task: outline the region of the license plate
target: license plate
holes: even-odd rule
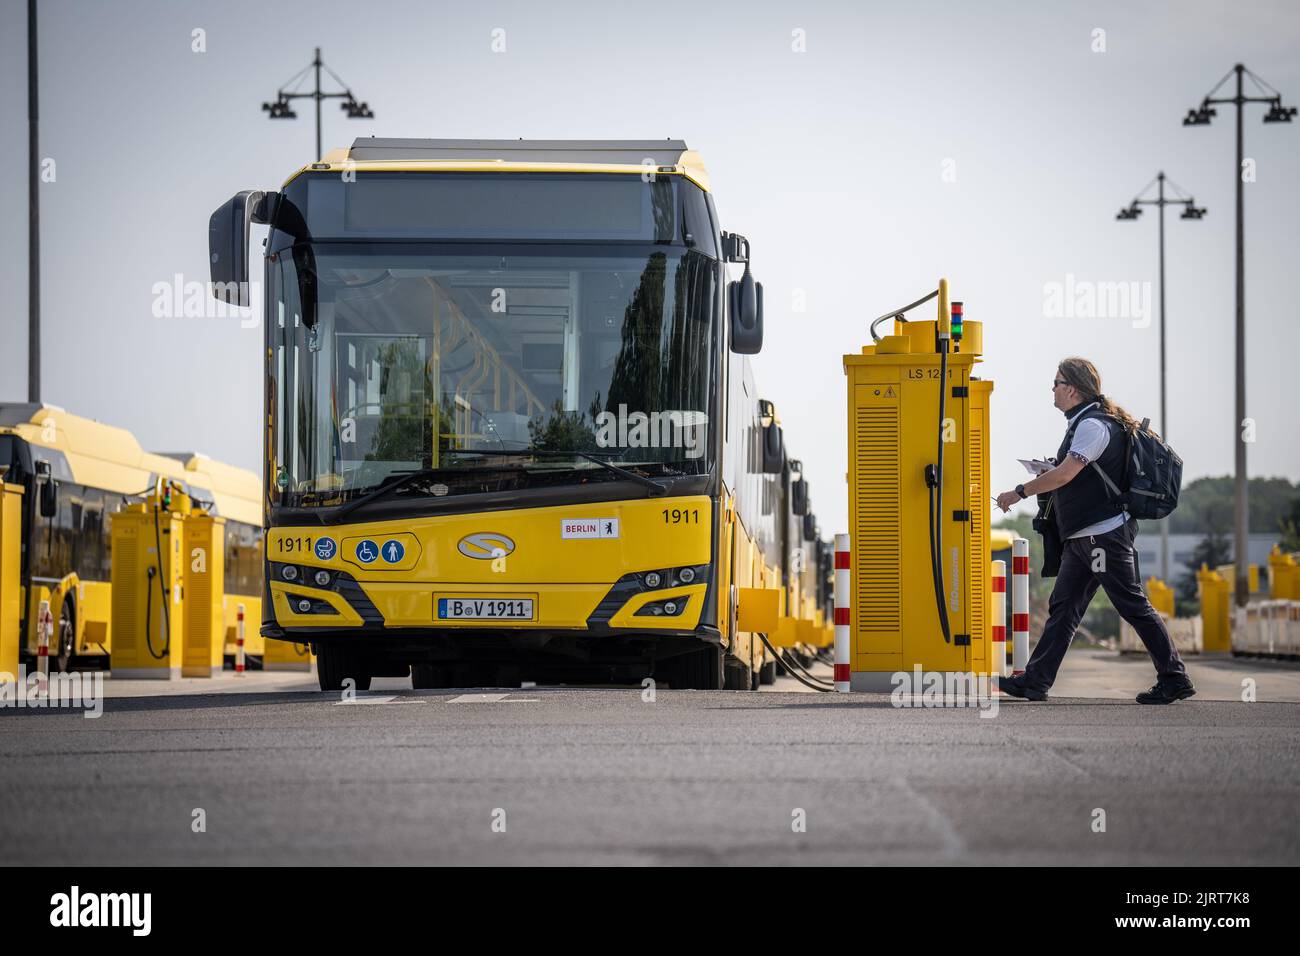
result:
[[[439,598],[437,618],[447,620],[532,620],[534,600],[530,599],[471,598]]]

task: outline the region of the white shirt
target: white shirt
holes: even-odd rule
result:
[[[1091,418],[1080,423],[1074,434],[1069,453],[1081,461],[1085,466],[1099,458],[1109,444],[1110,438],[1110,431],[1099,419]],[[1072,539],[1102,534],[1120,527],[1126,523],[1127,515],[1122,512],[1117,515],[1081,529],[1068,537]],[[1094,401],[1068,420],[1072,425],[1076,419],[1090,409],[1099,407]]]

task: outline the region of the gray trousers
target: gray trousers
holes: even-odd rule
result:
[[[1151,605],[1142,587],[1136,551],[1133,547],[1137,526],[1135,518],[1105,534],[1066,539],[1057,579],[1049,601],[1048,620],[1025,670],[1025,683],[1046,690],[1054,683],[1059,668],[1080,622],[1098,587],[1102,587],[1121,617],[1135,629],[1151,658],[1160,682],[1179,683],[1188,681],[1185,667],[1160,616]]]

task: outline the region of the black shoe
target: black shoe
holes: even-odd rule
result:
[[[1195,694],[1195,690],[1190,681],[1185,680],[1181,682],[1164,682],[1158,681],[1151,689],[1136,696],[1136,702],[1143,704],[1168,704],[1183,699],[1189,698]]]
[[[997,687],[1004,693],[1017,698],[1033,701],[1044,701],[1048,699],[1048,695],[1046,691],[1027,684],[1022,675],[997,678]]]

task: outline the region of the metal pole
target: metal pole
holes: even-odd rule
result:
[[[40,318],[40,242],[39,209],[40,167],[38,129],[38,74],[37,9],[36,0],[28,0],[27,10],[28,28],[28,79],[29,167],[29,330],[28,401],[36,404],[41,401]]]
[[[1159,330],[1160,408],[1160,432],[1165,441],[1169,440],[1167,428],[1166,378],[1165,259],[1165,197],[1164,188],[1165,176],[1162,170],[1158,175],[1159,242],[1159,274],[1160,326]],[[1162,581],[1168,582],[1168,553],[1169,549],[1168,534],[1168,518],[1161,520],[1160,534],[1161,544],[1160,576]]]
[[[314,161],[319,160],[322,155],[321,114],[322,93],[321,84],[321,52],[319,46],[315,51],[314,65],[315,69],[315,91],[316,133],[316,149]]]
[[[1244,255],[1244,198],[1242,170],[1243,154],[1243,65],[1237,64],[1235,68],[1236,75],[1237,145],[1235,177],[1236,181],[1236,310],[1235,333],[1235,419],[1234,424],[1235,466],[1235,539],[1234,554],[1235,592],[1237,606],[1245,606],[1248,596],[1248,497],[1246,443],[1241,432],[1246,415],[1245,372]]]

